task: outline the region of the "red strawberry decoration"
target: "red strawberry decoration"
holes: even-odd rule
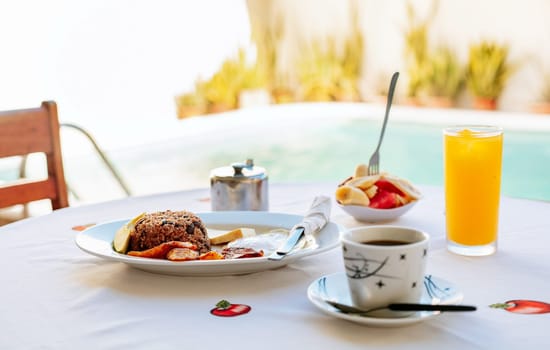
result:
[[[550,313],[550,304],[543,302],[531,300],[510,300],[503,303],[499,303],[490,305],[491,308],[503,309],[509,312],[521,314],[537,314]]]
[[[223,317],[232,317],[242,315],[247,313],[251,310],[250,306],[243,304],[233,304],[226,300],[222,300],[217,303],[215,308],[214,308],[209,312],[213,315]]]

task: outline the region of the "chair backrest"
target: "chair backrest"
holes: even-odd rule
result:
[[[16,156],[25,156],[32,153],[44,153],[46,157],[47,169],[47,178],[42,180],[21,179],[11,182],[0,184],[0,208],[8,207],[19,204],[24,204],[39,200],[50,199],[53,210],[69,206],[68,195],[64,174],[60,141],[60,130],[56,103],[52,101],[46,101],[38,108],[16,110],[0,112],[0,158]]]

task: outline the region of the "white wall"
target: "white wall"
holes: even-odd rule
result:
[[[510,45],[510,60],[519,64],[518,71],[512,77],[500,101],[500,109],[512,111],[525,111],[536,98],[541,88],[543,71],[550,72],[550,0],[440,0],[438,12],[430,32],[432,44],[444,43],[452,47],[463,61],[466,61],[468,45],[482,39],[493,39]],[[299,42],[304,37],[315,37],[322,38],[328,35],[343,35],[348,29],[350,4],[357,3],[360,20],[365,36],[365,57],[364,88],[369,95],[375,89],[382,75],[389,74],[395,70],[401,70],[404,74],[403,57],[403,33],[407,26],[406,9],[406,0],[346,0],[303,0],[299,1],[287,0],[266,1],[262,0],[248,0],[252,3],[261,3],[270,5],[271,17],[281,13],[287,20],[287,45],[291,48],[289,56],[295,55],[300,48]],[[421,19],[426,16],[432,3],[430,0],[411,0]],[[402,74],[399,85],[402,93],[406,85],[406,75]],[[461,106],[469,106],[468,96],[461,100]]]
[[[174,96],[192,88],[197,77],[211,75],[226,57],[236,53],[238,47],[249,43],[250,31],[246,3],[242,0],[114,0],[20,0],[16,1],[0,0],[0,110],[36,106],[43,100],[52,99],[58,102],[61,121],[79,123],[90,130],[105,147],[118,146],[125,142],[133,143],[130,136],[119,143],[116,136],[122,132],[135,135],[135,139],[160,137],[159,131],[170,135],[177,123]],[[155,128],[154,123],[164,124],[164,129]]]
[[[18,1],[0,0],[0,110],[37,105],[46,98],[58,101],[61,121],[79,123],[93,133],[105,148],[129,145],[167,136],[177,136],[180,130],[190,126],[176,119],[174,96],[191,88],[198,76],[207,76],[216,70],[224,59],[235,53],[239,46],[247,46],[250,42],[249,7],[255,15],[259,10],[265,21],[272,21],[277,14],[283,14],[287,23],[286,33],[288,42],[285,50],[289,57],[302,47],[305,39],[332,34],[341,34],[348,30],[351,0],[115,0],[22,0]],[[432,32],[434,41],[444,40],[452,44],[464,59],[469,41],[489,37],[509,42],[513,60],[522,60],[522,67],[513,78],[501,101],[501,108],[505,110],[524,110],[535,97],[541,83],[540,66],[550,71],[550,18],[550,1],[544,0],[441,0],[440,11]],[[363,82],[366,90],[373,90],[382,73],[402,68],[403,30],[405,26],[405,2],[401,0],[361,0],[357,2],[361,23],[366,36],[366,68]],[[413,0],[421,15],[431,3],[427,0]],[[402,75],[399,88],[405,87],[406,76]],[[294,62],[288,61],[287,68],[291,69]]]

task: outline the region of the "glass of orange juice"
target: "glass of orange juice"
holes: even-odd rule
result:
[[[447,247],[452,252],[463,255],[477,256],[488,255],[495,252],[497,245],[498,219],[500,195],[503,135],[502,128],[495,126],[464,125],[444,128],[444,165]]]

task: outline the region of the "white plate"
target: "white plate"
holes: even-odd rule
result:
[[[415,200],[397,208],[385,209],[381,209],[371,208],[366,206],[352,205],[343,205],[338,202],[338,206],[358,221],[371,223],[389,221],[394,220],[408,212],[412,207],[416,205],[419,200]]]
[[[248,258],[229,260],[204,260],[180,262],[175,262],[164,260],[135,257],[117,253],[112,247],[112,241],[117,230],[130,219],[125,219],[99,224],[89,228],[77,235],[75,240],[78,247],[88,253],[106,259],[125,263],[135,268],[156,273],[187,276],[212,276],[244,274],[273,269],[286,265],[298,259],[326,251],[339,245],[340,234],[344,229],[335,223],[329,222],[324,229],[315,235],[313,244],[308,244],[309,248],[298,249],[280,261],[272,261],[267,259],[267,255],[259,258]],[[244,227],[265,226],[288,229],[301,221],[302,216],[288,214],[252,211],[235,212],[226,211],[214,212],[197,213],[207,227],[211,225],[233,227],[237,226]]]
[[[423,321],[440,314],[440,311],[426,311],[416,312],[407,317],[397,318],[372,317],[361,315],[347,314],[340,311],[326,302],[326,300],[330,300],[344,304],[352,305],[349,293],[346,274],[342,272],[322,277],[314,281],[308,288],[307,292],[309,300],[318,308],[329,315],[364,325],[379,327],[397,327],[404,326]],[[463,298],[463,294],[458,290],[456,286],[449,282],[431,275],[426,275],[424,282],[424,289],[421,302],[431,304],[457,304],[461,302]]]

